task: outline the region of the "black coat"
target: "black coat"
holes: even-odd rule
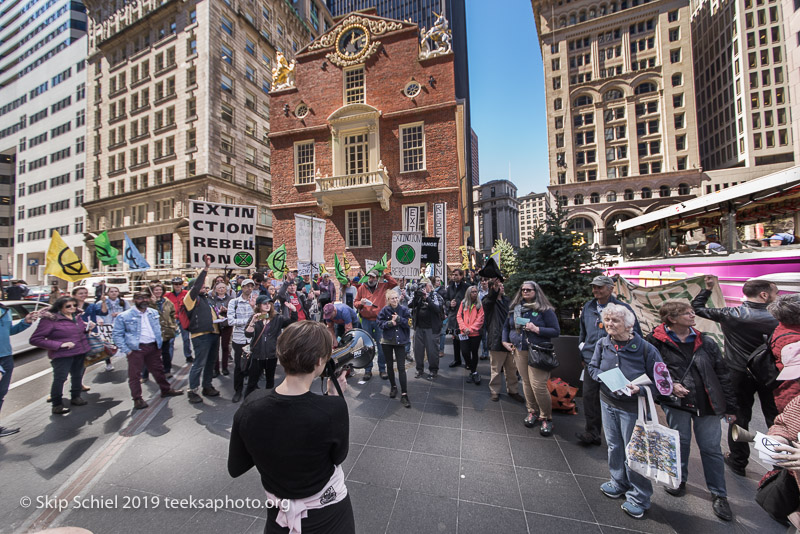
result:
[[[507,352],[505,348],[502,344],[503,327],[508,316],[509,308],[509,299],[504,295],[499,297],[499,292],[490,288],[488,294],[483,298],[482,303],[484,314],[484,327],[486,331],[486,342],[490,350]]]
[[[673,382],[679,382],[691,392],[682,399],[667,397],[659,398],[662,404],[694,412],[700,411],[700,415],[713,415],[704,413],[707,397],[714,415],[735,414],[737,410],[736,396],[730,378],[728,369],[717,343],[709,336],[698,331],[693,350],[694,360],[692,372],[686,372],[692,357],[687,357],[670,337],[662,323],[645,339],[657,348],[669,370]]]
[[[456,317],[459,307],[465,296],[468,287],[472,285],[466,282],[466,280],[463,280],[459,283],[451,282],[448,287],[445,296],[445,306],[448,312],[448,328],[453,329],[457,329],[457,321]],[[451,307],[450,303],[453,299],[457,303],[455,307]]]
[[[255,323],[253,332],[249,332],[245,328],[245,336],[251,339],[250,345],[252,357],[257,360],[270,359],[276,358],[276,351],[277,339],[283,329],[284,328],[297,320],[297,313],[292,311],[289,315],[289,308],[284,306],[284,313],[275,315],[265,326],[265,321],[258,319]]]
[[[431,329],[434,334],[440,334],[443,320],[443,313],[442,309],[444,304],[439,294],[434,291],[423,299],[421,295],[415,294],[410,306],[414,328],[418,328],[419,318],[421,314],[427,314],[430,320],[431,325]]]

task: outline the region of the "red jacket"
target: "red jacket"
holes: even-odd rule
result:
[[[389,274],[385,272],[384,276],[387,282],[379,282],[373,291],[366,282],[361,284],[358,288],[354,305],[360,314],[361,318],[374,321],[377,319],[378,314],[386,305],[385,293],[398,285],[397,281]],[[372,306],[367,306],[361,303],[364,298],[372,302]]]
[[[164,294],[164,297],[172,303],[175,308],[176,313],[177,313],[184,301],[184,298],[188,291],[184,289],[177,296],[173,291],[169,291]]]
[[[459,328],[462,332],[468,329],[470,330],[469,337],[481,336],[481,331],[484,321],[484,314],[483,307],[472,306],[465,311],[462,302],[459,306],[457,314],[457,320]]]
[[[800,326],[789,326],[779,323],[778,327],[774,331],[771,338],[773,340],[770,346],[771,351],[776,360],[776,366],[780,372],[784,367],[782,360],[781,353],[784,347],[792,343],[800,342]],[[796,397],[800,396],[800,380],[778,381],[778,386],[773,392],[775,402],[779,412],[783,412],[789,402]]]

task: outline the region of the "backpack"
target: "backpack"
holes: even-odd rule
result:
[[[746,372],[759,384],[764,386],[771,391],[777,388],[778,384],[777,378],[780,372],[778,369],[775,358],[770,347],[772,343],[772,336],[769,336],[764,343],[757,347],[748,357],[746,364]],[[775,341],[783,337],[792,333],[786,333],[775,338]]]

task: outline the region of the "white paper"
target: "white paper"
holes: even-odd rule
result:
[[[580,381],[583,382],[585,378],[585,369],[582,369],[582,371],[580,377]]]
[[[585,346],[585,342],[581,342],[580,344],[579,342],[579,350],[583,350],[584,346]]]
[[[648,386],[653,384],[649,377],[645,374],[644,374],[632,381],[631,383],[638,386]]]
[[[598,375],[598,378],[613,392],[620,393],[624,393],[630,396],[630,391],[627,387],[627,384],[631,382],[626,378],[619,368],[615,367]]]
[[[212,322],[216,324],[219,323],[223,323],[227,321],[227,318],[219,318],[215,320]]]

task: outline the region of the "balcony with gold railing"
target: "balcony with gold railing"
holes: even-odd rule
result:
[[[392,194],[389,184],[389,176],[385,166],[380,162],[377,170],[364,173],[343,175],[330,177],[322,177],[318,169],[316,179],[316,190],[312,193],[319,205],[327,216],[332,215],[334,206],[351,205],[378,202],[384,211],[389,211],[390,206],[389,199]]]

